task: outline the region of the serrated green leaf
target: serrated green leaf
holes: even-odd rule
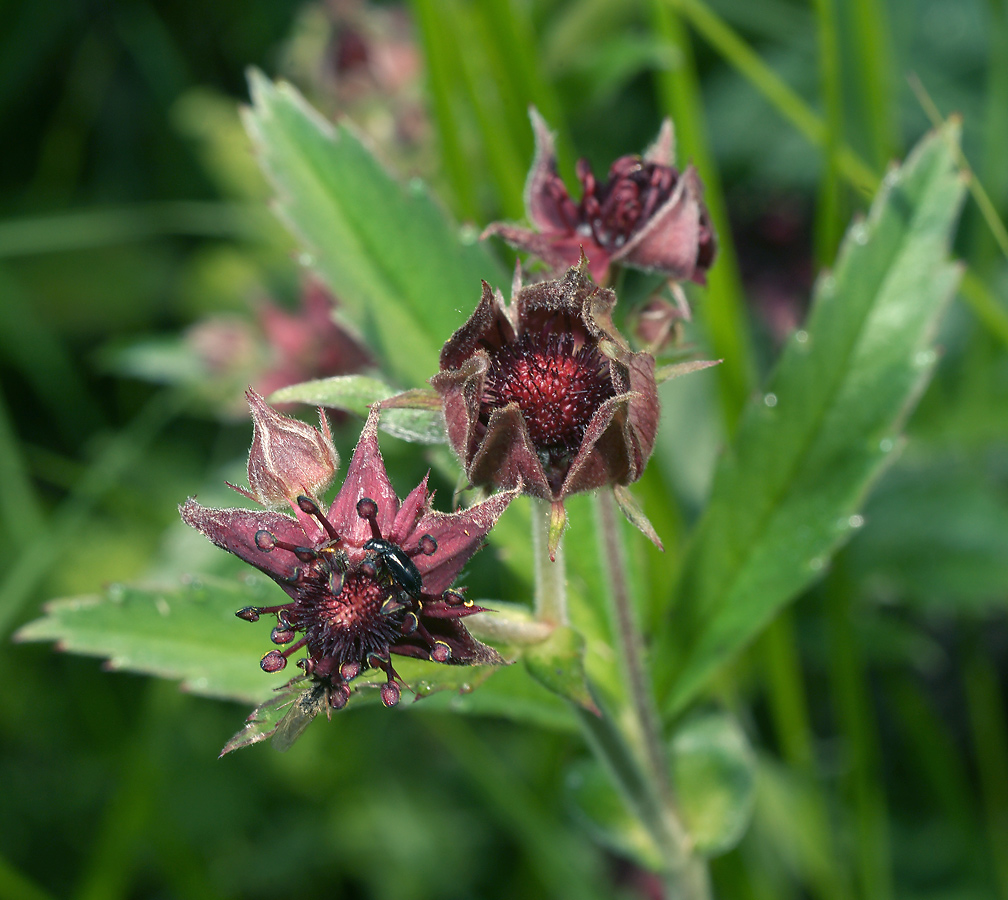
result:
[[[727,852],[741,840],[751,818],[755,801],[756,758],[744,733],[732,717],[724,713],[708,713],[686,722],[675,734],[670,745],[670,763],[678,807],[698,851],[705,856],[715,856]]]
[[[256,704],[268,701],[274,689],[287,683],[291,676],[290,668],[270,676],[262,671],[257,662],[271,646],[266,622],[248,624],[235,618],[235,611],[246,606],[268,606],[283,596],[274,584],[253,574],[240,581],[206,577],[191,579],[188,584],[164,589],[114,586],[103,595],[53,601],[47,606],[45,616],[24,626],[15,637],[22,641],[55,641],[59,649],[108,659],[108,667],[181,680],[183,689],[198,694]],[[395,657],[395,668],[419,700],[440,691],[470,692],[492,673],[494,667],[447,666],[406,657]],[[381,670],[367,670],[356,679],[349,704],[378,701],[377,685],[387,678]]]
[[[235,618],[235,611],[243,607],[268,605],[277,600],[277,587],[264,579],[252,576],[242,581],[208,578],[193,579],[187,584],[164,589],[112,586],[104,595],[58,600],[48,603],[44,617],[22,627],[14,638],[21,641],[56,641],[58,649],[106,658],[108,667],[181,680],[183,689],[204,695],[255,703],[265,700],[274,688],[290,680],[290,673],[266,675],[257,662],[270,647],[268,630],[253,627]]]
[[[332,125],[314,111],[290,84],[274,84],[255,70],[249,75],[253,104],[244,118],[263,168],[276,187],[278,210],[340,301],[347,317],[356,325],[388,371],[405,384],[421,384],[437,370],[440,347],[479,299],[481,278],[499,285],[511,280],[485,247],[473,241],[466,243],[419,182],[405,188],[390,177],[347,124]]]
[[[361,375],[331,377],[305,382],[277,390],[270,397],[270,402],[278,403],[297,402],[341,410],[366,417],[370,406],[374,403],[391,397],[399,392],[381,380]],[[384,409],[379,422],[380,429],[403,440],[424,444],[443,444],[447,441],[443,415],[440,408],[429,409],[403,406]],[[409,392],[411,396],[420,392]]]
[[[889,174],[866,222],[855,224],[847,234],[834,272],[820,279],[807,325],[790,340],[764,394],[746,408],[733,445],[719,462],[710,501],[684,562],[671,613],[654,655],[663,710],[673,716],[692,700],[710,676],[750,641],[786,603],[820,575],[830,555],[859,522],[855,516],[872,481],[893,454],[896,431],[932,371],[936,355],[930,345],[935,326],[958,280],[959,270],[948,261],[948,249],[964,187],[948,146],[952,133],[926,137],[905,165]]]

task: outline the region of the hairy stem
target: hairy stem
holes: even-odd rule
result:
[[[548,548],[548,538],[552,506],[549,501],[532,499],[532,545],[533,549],[535,589],[534,598],[536,619],[556,625],[568,625],[566,590],[566,570],[562,543],[556,548],[555,559],[551,561]]]
[[[647,687],[642,658],[642,642],[632,615],[612,496],[607,495],[600,508],[600,535],[609,566],[617,623],[617,655],[624,657],[632,699],[629,710],[610,710],[601,702],[598,713],[575,707],[585,740],[607,772],[629,807],[661,849],[665,860],[665,882],[668,900],[709,900],[710,890],[706,864],[692,852],[692,842],[674,808],[653,696]],[[567,624],[565,560],[562,545],[557,548],[554,561],[550,561],[547,543],[550,524],[550,503],[533,500],[532,533],[534,555],[535,599],[537,620]],[[628,719],[634,721],[630,736],[617,724]],[[635,744],[646,748],[640,753]]]
[[[642,742],[646,765],[655,784],[660,790],[663,804],[670,809],[675,808],[655,702],[645,671],[643,641],[636,622],[628,588],[622,544],[619,535],[614,498],[610,492],[602,490],[597,497],[598,525],[599,535],[610,581],[612,609],[619,657],[623,662],[625,680]]]

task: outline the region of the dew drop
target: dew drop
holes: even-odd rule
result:
[[[891,452],[894,446],[894,442],[890,438],[886,438],[880,441],[879,448],[883,453],[887,453]]]
[[[170,613],[170,607],[166,600],[162,597],[158,597],[155,602],[155,606],[157,610],[162,617],[167,617]]]
[[[777,405],[778,401],[777,395],[771,392],[764,395],[763,400],[764,404],[769,408],[773,408]]]
[[[799,330],[794,333],[794,337],[796,342],[801,345],[807,345],[809,338],[807,331],[803,330]]]
[[[917,353],[914,359],[915,365],[922,368],[929,366],[936,360],[936,354],[934,350],[929,349]]]
[[[197,691],[202,691],[206,690],[209,684],[208,679],[204,677],[200,677],[193,680],[191,683],[191,688]]]
[[[855,529],[860,528],[864,525],[864,520],[862,516],[858,514],[853,514],[855,515],[851,515],[847,521],[849,526]]]
[[[410,191],[415,195],[422,195],[425,191],[425,185],[423,179],[418,176],[414,176],[409,181],[408,186]]]
[[[298,263],[304,267],[309,267],[313,266],[315,261],[313,256],[309,253],[303,251],[298,257]]]
[[[826,274],[821,277],[819,284],[819,293],[823,295],[830,295],[834,293],[836,286],[836,278],[831,274]]]
[[[809,568],[813,571],[819,571],[823,568],[824,564],[824,560],[820,557],[813,557],[809,562]]]
[[[459,239],[462,244],[467,245],[473,245],[478,241],[479,235],[479,230],[471,223],[466,223],[461,226],[459,230]]]
[[[857,245],[865,245],[868,240],[868,229],[863,223],[858,223],[851,227],[850,233],[851,238]]]

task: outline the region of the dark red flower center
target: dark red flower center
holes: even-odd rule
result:
[[[534,333],[526,332],[514,343],[503,345],[493,356],[485,387],[481,417],[487,422],[493,409],[516,403],[522,412],[534,447],[553,464],[559,464],[578,451],[591,417],[602,403],[615,394],[607,362],[592,340],[577,342],[571,333]]]
[[[349,694],[348,683],[366,668],[381,668],[389,680],[381,695],[387,706],[398,701],[397,675],[389,659],[391,652],[403,652],[397,643],[418,634],[432,658],[443,661],[448,658],[420,622],[422,579],[411,557],[434,554],[438,542],[429,535],[423,534],[410,552],[382,538],[377,522],[377,505],[371,498],[362,498],[357,505],[357,514],[370,522],[373,538],[362,545],[367,554],[355,566],[349,563],[339,534],[314,501],[304,496],[297,498],[300,509],[319,520],[328,538],[315,546],[298,546],[281,541],[268,531],[258,531],[254,540],[260,551],[293,553],[301,563],[294,576],[285,583],[293,601],[274,607],[249,607],[238,611],[237,616],[255,622],[262,613],[275,613],[278,620],[270,639],[285,650],[270,650],[260,663],[267,673],[284,669],[290,655],[305,646],[309,655],[298,663],[317,680],[327,681],[332,689],[330,700],[336,707],[344,705]]]
[[[579,168],[579,175],[584,189],[580,207],[581,216],[598,244],[612,251],[620,248],[671,196],[678,180],[678,173],[671,167],[643,161],[634,156],[625,156],[615,161],[610,169],[608,181],[597,183],[584,162]]]

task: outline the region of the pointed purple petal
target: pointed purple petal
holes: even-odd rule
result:
[[[534,107],[530,107],[529,113],[535,137],[536,151],[524,188],[524,199],[528,220],[542,232],[571,231],[570,217],[575,208],[562,181],[558,176],[554,136],[545,121]],[[569,207],[565,215],[564,206]]]
[[[666,117],[663,121],[658,134],[654,141],[643,154],[644,161],[670,167],[674,165],[675,159],[675,142],[674,127],[670,118]]]
[[[399,501],[389,480],[377,441],[377,427],[380,414],[380,404],[372,406],[349,465],[346,478],[330,508],[328,518],[342,538],[349,544],[359,546],[372,537],[369,522],[358,515],[356,506],[359,500],[366,497],[374,500],[378,508],[377,521],[383,535],[390,531],[399,508]]]
[[[453,513],[427,512],[418,522],[415,531],[420,534],[430,534],[437,542],[437,550],[432,556],[415,556],[414,562],[421,574],[425,593],[438,595],[449,588],[463,566],[480,547],[484,538],[513,499],[518,493],[518,489],[495,494],[486,500],[467,509]]]
[[[281,583],[295,576],[300,563],[293,554],[282,550],[265,551],[256,546],[255,535],[261,530],[269,531],[276,539],[298,546],[308,545],[310,541],[296,521],[282,513],[233,508],[229,509],[213,509],[204,507],[190,497],[179,509],[183,521],[203,534],[215,545],[232,553]]]
[[[659,272],[677,280],[685,280],[692,277],[696,269],[699,250],[701,207],[691,179],[683,177],[670,197],[655,213],[648,223],[638,232],[613,256],[615,260],[646,271]]]
[[[392,542],[407,549],[413,549],[414,542],[407,547],[407,542],[415,530],[418,521],[427,507],[429,499],[427,489],[429,471],[419,485],[404,499],[389,533],[386,538]]]
[[[513,486],[523,481],[526,493],[546,499],[551,498],[552,494],[542,463],[531,441],[525,420],[517,404],[512,403],[502,409],[497,409],[491,414],[486,433],[467,467],[467,474],[472,484],[494,484],[502,486]]]

